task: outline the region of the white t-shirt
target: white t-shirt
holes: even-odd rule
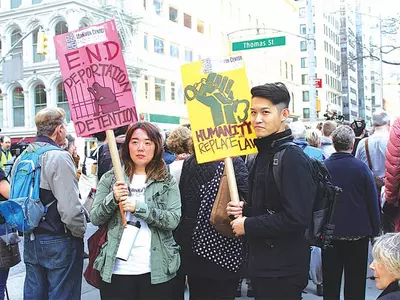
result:
[[[134,216],[130,212],[126,212],[126,217],[127,221],[131,221],[135,223],[139,221],[141,225],[130,255],[127,261],[124,261],[117,258],[114,267],[113,274],[124,275],[138,275],[148,273],[151,271],[151,264],[150,260],[151,254],[151,232],[146,222],[143,220]],[[132,195],[131,196],[138,202],[145,202],[144,192],[145,188],[146,175],[134,175],[130,186]]]

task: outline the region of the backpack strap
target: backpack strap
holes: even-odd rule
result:
[[[369,149],[368,142],[368,138],[366,138],[365,142],[366,158],[367,156],[368,165],[371,171],[373,172],[372,162],[371,161]]]
[[[282,168],[280,167],[284,153],[289,146],[294,146],[298,147],[295,143],[291,142],[286,142],[284,143],[278,147],[278,151],[274,154],[272,170],[273,172],[273,177],[276,185],[278,189],[278,191],[280,190],[281,182],[281,174]]]

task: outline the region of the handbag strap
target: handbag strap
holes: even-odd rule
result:
[[[368,143],[368,138],[366,138],[365,145],[366,153],[368,164],[369,167],[372,172],[373,170],[371,160],[370,155]]]

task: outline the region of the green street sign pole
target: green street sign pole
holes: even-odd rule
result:
[[[272,47],[279,46],[284,46],[286,43],[286,37],[284,36],[279,36],[281,37],[266,38],[260,39],[235,42],[232,43],[232,51],[239,51],[256,49]]]

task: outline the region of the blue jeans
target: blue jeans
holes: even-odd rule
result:
[[[5,293],[6,285],[9,273],[9,269],[2,269],[4,270],[0,270],[0,300],[4,300],[5,298]]]
[[[53,235],[41,234],[35,236],[35,240],[30,241],[28,234],[24,240],[24,260],[26,267],[26,275],[24,287],[24,300],[42,300],[46,299],[69,300],[81,299],[81,290],[83,263],[83,240],[81,239],[65,235]]]

